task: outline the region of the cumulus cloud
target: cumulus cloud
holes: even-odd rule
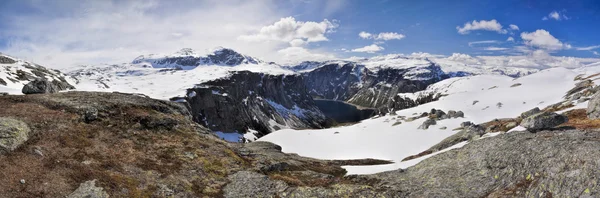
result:
[[[506,41],[509,42],[513,42],[516,40],[512,37],[508,37]]]
[[[479,20],[481,21],[474,20],[470,22],[465,23],[462,27],[458,26],[455,28],[457,29],[459,34],[468,34],[472,31],[480,30],[485,31],[494,31],[501,34],[506,34],[508,30],[502,29],[504,27],[494,19],[493,19],[489,21],[483,20]]]
[[[559,21],[564,19],[565,20],[569,20],[570,18],[565,15],[565,14],[561,12],[554,11],[548,14],[548,15],[543,17],[542,20],[547,20],[551,19]]]
[[[600,53],[596,52],[598,51],[593,51],[593,54],[599,56],[600,56]]]
[[[600,48],[600,45],[594,45],[596,46],[581,47],[577,47],[574,49],[582,51],[587,51],[596,49]]]
[[[354,52],[358,52],[373,53],[384,50],[384,48],[375,44],[373,44],[371,45],[366,46],[359,48],[353,49],[350,51]]]
[[[394,32],[383,32],[378,34],[374,34],[367,32],[363,31],[359,33],[359,37],[363,38],[364,39],[369,39],[386,41],[391,40],[398,40],[402,39],[406,37],[405,35]]]
[[[335,55],[326,52],[320,51],[315,52],[304,48],[302,47],[289,47],[277,51],[277,54],[283,57],[283,61],[280,63],[285,64],[296,64],[303,61],[324,61],[329,60],[336,59]]]
[[[556,50],[567,49],[571,48],[571,45],[563,43],[553,36],[547,31],[542,29],[539,29],[534,32],[525,32],[521,33],[521,38],[525,43],[528,46],[546,50]]]
[[[519,30],[519,27],[517,25],[511,24],[510,23],[509,28],[512,30]]]
[[[295,40],[295,43],[298,44],[300,40],[304,42],[314,42],[327,41],[328,39],[324,34],[332,32],[339,26],[337,24],[326,19],[320,22],[309,21],[305,22],[301,21],[296,21],[295,17],[285,17],[274,23],[274,24],[262,27],[258,33],[249,35],[243,35],[237,38],[241,40],[250,41],[270,41],[268,40],[287,42],[291,42]]]

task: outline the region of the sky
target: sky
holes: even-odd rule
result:
[[[374,56],[386,54],[423,52],[447,56],[458,53],[474,56],[528,56],[536,54],[590,58],[600,56],[600,1],[592,0],[539,1],[529,0],[472,0],[450,1],[374,0],[369,1],[355,0],[179,0],[171,1],[149,0],[129,1],[103,0],[4,0],[0,2],[0,52],[36,62],[54,68],[63,68],[87,64],[131,62],[137,56],[147,54],[171,54],[185,47],[203,51],[222,46],[268,61],[290,64],[306,60],[324,60]]]

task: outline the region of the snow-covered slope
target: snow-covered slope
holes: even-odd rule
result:
[[[444,80],[430,86],[424,91],[441,92],[448,95],[437,101],[396,112],[398,116],[389,115],[363,121],[355,125],[319,130],[285,130],[277,131],[258,140],[269,141],[282,146],[284,152],[297,153],[304,156],[326,159],[350,159],[373,158],[393,160],[395,164],[375,166],[345,167],[351,174],[362,174],[373,173],[407,167],[415,164],[424,158],[401,162],[405,157],[419,153],[455,133],[452,129],[459,127],[461,122],[470,121],[477,123],[485,122],[498,118],[511,118],[516,117],[521,113],[535,107],[544,107],[562,101],[565,94],[576,83],[573,79],[579,73],[594,73],[592,72],[575,71],[563,68],[552,68],[527,76],[514,79],[508,76],[494,75],[484,75],[452,78]],[[433,108],[445,111],[452,110],[459,110],[464,112],[466,118],[460,118],[442,120],[427,130],[416,129],[426,120],[424,118],[395,125],[400,116],[410,117],[424,112],[428,112]],[[448,129],[439,129],[446,126]],[[512,86],[518,83],[522,85]]]
[[[167,55],[152,54],[144,56],[144,55],[138,57],[131,62],[134,64],[148,64],[156,68],[169,68],[188,69],[192,69],[198,66],[205,65],[234,66],[245,64],[262,64],[264,62],[256,58],[241,54],[231,49],[219,47],[209,53],[201,55],[189,48],[185,48],[173,54]]]
[[[21,90],[25,84],[36,79],[42,78],[55,83],[56,84],[66,88],[71,87],[68,83],[72,83],[72,79],[59,71],[49,69],[34,63],[9,56],[0,53],[0,92],[3,92],[11,94],[21,94]]]

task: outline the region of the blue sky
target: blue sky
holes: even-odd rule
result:
[[[201,50],[222,46],[271,61],[284,62],[346,58],[354,56],[363,57],[385,54],[422,52],[445,55],[460,53],[472,55],[513,55],[526,56],[536,52],[555,56],[600,57],[600,1],[589,0],[573,1],[476,0],[447,1],[341,0],[255,0],[206,0],[202,1],[186,0],[171,1],[149,0],[145,1],[4,0],[0,4],[0,51],[58,68],[82,64],[129,62],[138,55],[150,53],[171,53],[182,48]],[[363,38],[359,36],[360,32],[371,33]],[[510,36],[515,41],[506,41]]]

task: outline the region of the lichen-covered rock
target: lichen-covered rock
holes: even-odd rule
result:
[[[58,93],[56,92],[60,91],[59,88],[49,81],[44,79],[36,79],[26,84],[22,89],[22,93],[25,94],[40,94],[53,93]]]
[[[532,109],[522,113],[520,116],[520,118],[524,119],[525,118],[529,117],[533,115],[541,112],[541,110],[537,107],[536,107]]]
[[[247,197],[276,197],[277,194],[282,192],[286,190],[288,186],[285,182],[277,180],[271,180],[265,175],[260,174],[255,172],[247,171],[240,171],[228,177],[231,182],[223,189],[224,197],[228,198]]]
[[[587,114],[588,118],[593,119],[600,119],[600,94],[595,94],[589,101],[587,109]]]
[[[27,124],[21,121],[15,119],[7,118],[0,118],[0,154],[6,153],[14,150],[29,139],[29,136],[31,131]]]
[[[528,117],[522,120],[520,124],[520,126],[524,127],[529,130],[531,131],[535,131],[545,129],[550,129],[555,127],[568,121],[568,119],[566,116],[562,115],[552,112],[543,112]]]
[[[102,187],[96,187],[95,184],[95,180],[91,180],[93,181],[87,181],[81,184],[80,185],[75,191],[67,196],[67,198],[108,198],[109,196],[103,189]]]
[[[433,119],[427,119],[427,120],[423,122],[424,123],[417,128],[419,129],[423,129],[423,130],[427,129],[432,125],[436,125],[436,121]]]

